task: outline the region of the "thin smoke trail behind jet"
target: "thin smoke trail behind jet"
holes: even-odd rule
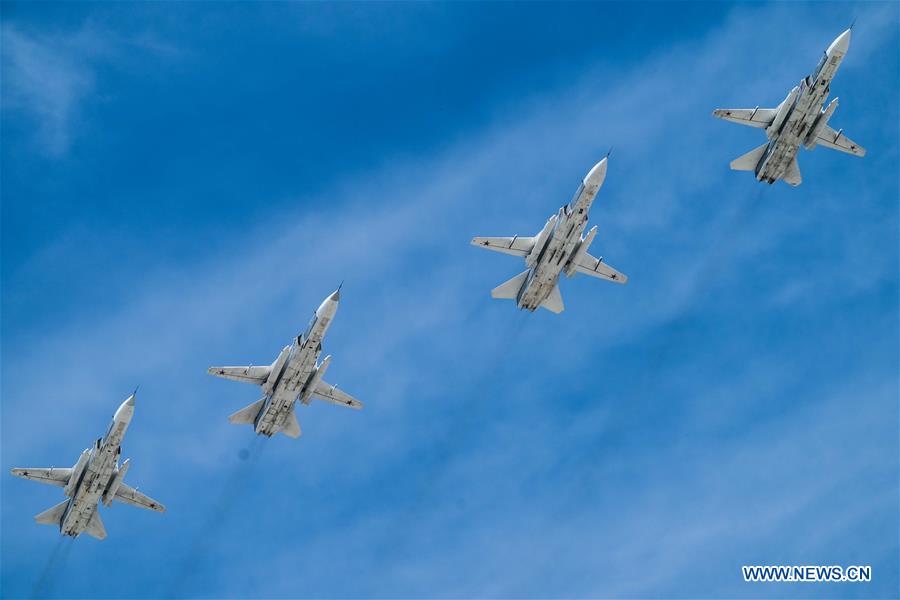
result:
[[[52,590],[52,583],[66,564],[74,539],[61,534],[48,557],[40,575],[34,585],[31,596],[33,598],[39,598],[48,596]]]
[[[193,538],[187,545],[187,554],[176,570],[173,578],[165,593],[165,597],[181,597],[191,576],[203,563],[216,541],[216,534],[222,530],[248,483],[262,454],[266,440],[261,436],[257,436],[250,442],[249,447],[240,451],[239,456],[241,462],[236,465],[225,479],[222,490],[209,512],[207,518],[196,532]]]

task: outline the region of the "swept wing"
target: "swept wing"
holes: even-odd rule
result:
[[[323,381],[319,381],[312,395],[321,400],[356,409],[362,409],[363,403],[334,386]]]
[[[127,484],[121,483],[116,493],[114,499],[127,504],[141,508],[162,512],[166,511],[165,506]]]
[[[15,468],[10,471],[13,475],[42,483],[63,487],[67,484],[73,472],[73,468]]]
[[[477,246],[490,250],[516,256],[523,257],[529,254],[535,245],[535,238],[528,236],[523,237],[517,236],[511,237],[476,237],[472,239],[471,244]]]
[[[208,373],[215,376],[236,381],[261,385],[266,381],[271,371],[271,366],[226,366],[224,367],[209,367]]]
[[[717,109],[713,111],[713,116],[732,122],[757,128],[764,128],[769,126],[774,120],[777,113],[777,109],[764,109],[757,108],[753,109]]]
[[[836,131],[831,127],[826,125],[819,131],[815,141],[818,145],[850,154],[860,157],[865,156],[866,150],[845,136],[842,130]]]
[[[578,259],[575,265],[575,271],[581,273],[621,284],[625,284],[629,278],[626,275],[618,271],[599,259],[588,253],[584,253]]]

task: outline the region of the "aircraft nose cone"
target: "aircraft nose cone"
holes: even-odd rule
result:
[[[123,402],[117,410],[114,416],[114,420],[120,421],[125,419],[130,420],[134,412],[135,394],[132,394]]]
[[[848,29],[835,39],[826,53],[830,55],[835,52],[839,52],[843,54],[847,52],[851,38],[851,30]]]
[[[607,168],[608,159],[605,157],[590,170],[584,181],[585,185],[593,184],[594,185],[601,185],[605,179]]]
[[[319,317],[325,317],[332,318],[336,312],[340,298],[340,287],[336,290],[324,300],[316,311],[316,315]]]

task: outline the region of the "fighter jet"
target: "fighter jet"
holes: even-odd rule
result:
[[[582,237],[590,208],[599,189],[605,180],[608,156],[595,165],[584,178],[571,202],[559,209],[558,213],[550,217],[541,231],[534,237],[475,237],[470,244],[490,250],[524,258],[528,269],[492,290],[492,297],[500,299],[515,299],[519,308],[535,311],[539,306],[557,314],[565,310],[558,283],[561,272],[568,277],[580,273],[622,284],[627,283],[627,277],[587,251],[597,232],[597,226],[593,227]]]
[[[59,526],[61,533],[68,536],[77,537],[83,532],[101,540],[108,536],[99,514],[98,501],[109,507],[114,500],[159,512],[166,511],[163,505],[124,483],[124,478],[130,465],[130,458],[118,465],[123,437],[133,417],[135,394],[131,394],[116,411],[105,435],[97,439],[92,447],[84,450],[73,468],[15,468],[11,470],[13,475],[52,485],[62,487],[67,499],[59,504],[34,517],[38,523]]]
[[[209,374],[236,381],[260,385],[264,394],[261,399],[231,415],[229,421],[235,424],[252,424],[256,433],[270,437],[279,432],[293,438],[300,437],[301,431],[295,412],[295,404],[298,399],[307,406],[313,398],[356,409],[362,409],[362,403],[333,385],[324,382],[322,378],[331,361],[330,354],[317,364],[322,348],[322,341],[335,315],[340,298],[340,288],[326,298],[315,312],[306,331],[284,348],[274,362],[268,366],[224,367],[212,367],[207,370]]]
[[[815,70],[791,90],[783,102],[777,108],[731,109],[717,109],[713,111],[713,116],[744,125],[765,129],[769,141],[731,162],[730,167],[735,170],[754,171],[758,180],[771,184],[780,178],[793,187],[800,185],[802,180],[796,156],[801,144],[809,151],[818,145],[862,157],[866,151],[843,134],[843,129],[836,131],[827,124],[838,105],[838,98],[834,98],[824,109],[824,102],[829,94],[830,84],[848,49],[851,37],[851,29],[844,32],[828,47]]]

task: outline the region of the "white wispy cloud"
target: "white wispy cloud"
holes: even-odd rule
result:
[[[97,69],[107,64],[126,61],[129,52],[149,54],[170,59],[181,56],[180,49],[150,31],[138,30],[127,34],[113,33],[100,22],[88,22],[75,32],[32,32],[7,21],[0,29],[0,44],[2,51],[3,92],[0,96],[0,107],[20,125],[33,129],[34,149],[49,157],[60,158],[66,155],[77,137],[78,131],[84,126],[86,110],[108,99],[111,90],[97,89]]]
[[[2,95],[3,109],[28,116],[36,130],[36,141],[39,148],[49,156],[62,156],[68,149],[72,140],[72,131],[81,116],[81,104],[95,93],[95,77],[92,62],[107,52],[107,46],[101,37],[88,28],[74,34],[30,35],[9,24],[4,24],[2,28],[4,91]]]

